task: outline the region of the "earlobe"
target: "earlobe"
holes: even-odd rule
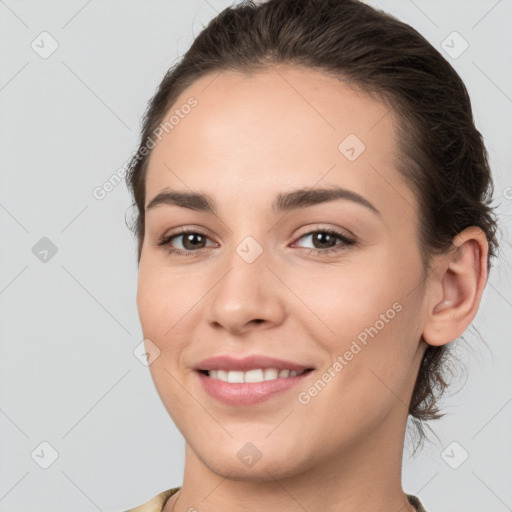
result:
[[[453,239],[453,247],[449,252],[437,258],[434,263],[435,267],[429,279],[428,295],[426,302],[427,308],[423,333],[423,338],[429,345],[438,346],[450,343],[462,335],[476,315],[487,279],[487,266],[488,242],[484,233],[481,229],[473,226],[464,230]]]

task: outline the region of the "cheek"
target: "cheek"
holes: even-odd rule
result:
[[[196,336],[194,331],[204,318],[203,307],[205,295],[215,284],[214,278],[211,284],[204,274],[190,266],[183,266],[183,268],[170,268],[155,258],[151,262],[149,257],[144,261],[140,261],[137,289],[137,307],[144,338],[154,343],[160,352],[160,356],[150,367],[152,372],[163,372],[165,367],[170,372],[178,371],[183,362],[183,354]]]
[[[139,269],[137,292],[137,307],[142,328],[145,337],[160,345],[161,341],[159,331],[162,326],[162,322],[165,310],[169,307],[166,303],[170,295],[163,295],[164,286],[161,279],[158,278],[158,271],[141,261]]]
[[[150,333],[154,335],[159,344],[165,344],[165,341],[174,335],[173,325],[176,325],[176,330],[179,323],[194,306],[195,298],[201,295],[194,285],[194,279],[189,275],[166,269],[161,262],[151,261],[148,257],[145,261],[141,260],[138,277],[137,294],[137,306],[142,327],[145,335]]]
[[[391,250],[386,253],[375,254],[369,259],[351,264],[344,268],[334,268],[322,275],[316,275],[314,280],[309,280],[306,303],[313,313],[302,316],[302,329],[307,329],[329,355],[330,359],[323,370],[327,371],[329,365],[338,361],[335,382],[336,394],[342,396],[341,402],[351,401],[379,405],[382,399],[397,400],[389,389],[405,390],[418,342],[421,306],[421,284],[422,270],[419,259],[413,248],[408,258]]]
[[[400,278],[400,265],[394,262],[392,255],[378,254],[371,258],[366,258],[341,266],[332,266],[315,271],[305,280],[306,271],[291,285],[312,314],[297,316],[317,329],[317,336],[335,347],[337,342],[353,338],[376,324],[380,331],[387,319],[395,319],[397,309],[406,299],[407,294],[412,287],[407,283],[415,281],[409,275],[405,276],[407,280]]]
[[[173,272],[161,268],[161,264],[148,258],[140,263],[137,288],[137,306],[144,339],[148,339],[159,349],[159,354],[149,366],[150,373],[156,389],[171,418],[180,429],[186,426],[182,424],[190,415],[190,407],[194,405],[182,384],[178,383],[180,370],[181,354],[191,340],[190,320],[195,313],[194,305],[202,295],[188,288],[185,274],[180,276]]]

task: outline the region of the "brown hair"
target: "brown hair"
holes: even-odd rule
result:
[[[454,236],[469,226],[478,226],[485,232],[489,245],[488,269],[498,246],[496,235],[497,225],[491,205],[493,187],[484,140],[474,124],[469,95],[461,79],[453,68],[431,44],[414,29],[390,15],[356,0],[270,0],[259,4],[247,0],[225,9],[205,27],[179,62],[167,71],[144,115],[139,151],[131,160],[126,179],[138,212],[131,228],[138,239],[138,262],[141,255],[144,236],[145,177],[151,152],[142,151],[181,93],[197,79],[207,73],[234,70],[250,73],[280,63],[303,66],[322,71],[381,99],[397,115],[400,145],[399,169],[417,196],[419,203],[419,242],[427,271],[433,254],[449,251]],[[441,417],[437,402],[447,386],[444,369],[449,347],[429,346],[425,352],[409,407],[409,413],[423,438],[422,421]]]

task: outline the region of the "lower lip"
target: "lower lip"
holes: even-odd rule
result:
[[[256,404],[267,400],[296,386],[302,382],[313,371],[307,371],[303,374],[292,377],[280,378],[272,380],[253,383],[231,383],[212,378],[198,371],[197,373],[200,379],[204,389],[209,395],[225,404],[237,406]]]

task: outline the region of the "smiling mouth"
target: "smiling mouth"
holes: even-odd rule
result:
[[[229,383],[258,383],[272,380],[293,378],[310,372],[314,369],[311,368],[298,371],[294,370],[270,368],[256,368],[248,371],[230,370],[229,371],[220,369],[216,370],[197,370],[202,374],[213,379]]]

